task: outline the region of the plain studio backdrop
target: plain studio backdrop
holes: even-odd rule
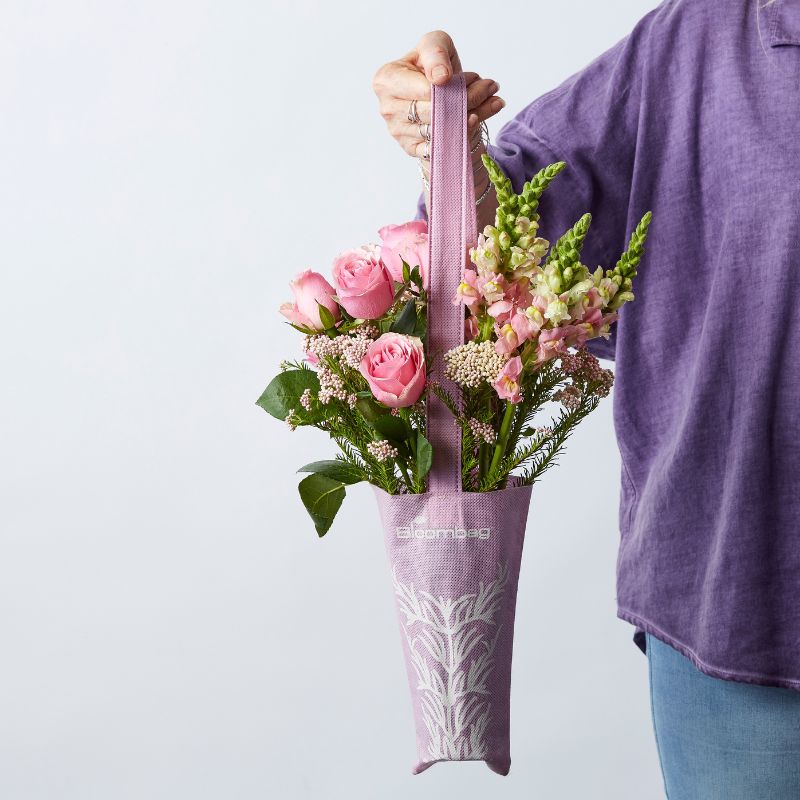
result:
[[[652,0],[471,3],[243,2],[24,2],[0,5],[0,341],[2,473],[0,477],[0,795],[3,800],[402,798],[658,798],[662,787],[650,725],[646,659],[631,642],[632,628],[614,617],[619,465],[609,398],[575,433],[559,464],[534,490],[521,574],[513,678],[511,776],[503,780],[480,763],[443,764],[413,778],[414,734],[392,589],[375,503],[368,486],[353,487],[328,537],[318,539],[296,492],[298,466],[335,453],[324,433],[289,430],[253,404],[284,358],[299,356],[300,337],[276,314],[294,274],[308,266],[327,273],[337,251],[377,239],[378,227],[411,219],[421,185],[416,165],[389,136],[370,83],[379,64],[405,54],[427,30],[451,32],[466,68],[497,79],[508,107],[488,125],[493,139],[504,121],[618,41],[653,4]]]

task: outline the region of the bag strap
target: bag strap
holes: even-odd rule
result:
[[[431,364],[430,379],[437,382],[456,400],[459,396],[455,386],[444,377],[443,353],[464,342],[464,309],[462,304],[452,303],[461,280],[469,248],[476,243],[476,225],[473,175],[467,128],[467,98],[464,72],[458,72],[444,85],[431,85],[431,129],[429,224],[429,285],[427,342]],[[431,392],[428,401],[428,437],[433,447],[433,465],[429,476],[428,489],[430,493],[461,492],[461,433],[450,412],[438,397]]]

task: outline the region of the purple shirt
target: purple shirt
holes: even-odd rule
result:
[[[522,183],[544,165],[562,159],[569,165],[541,201],[543,235],[553,241],[588,209],[595,217],[581,260],[589,266],[613,266],[642,213],[654,211],[644,260],[634,285],[636,301],[624,306],[610,340],[594,340],[590,347],[598,356],[615,359],[614,424],[622,459],[617,580],[618,616],[636,625],[635,640],[642,648],[644,629],[688,655],[702,671],[716,677],[800,689],[800,0],[778,0],[758,11],[755,0],[669,0],[647,15],[626,38],[550,93],[532,102],[501,128],[489,150],[520,191]],[[420,194],[416,217],[425,218],[424,197]]]

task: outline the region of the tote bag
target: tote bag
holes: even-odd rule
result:
[[[390,495],[375,486],[384,532],[413,707],[418,751],[413,773],[420,773],[436,762],[482,760],[496,773],[506,775],[510,768],[509,722],[512,649],[518,576],[532,486],[516,486],[484,493],[461,491],[460,430],[442,401],[430,392],[427,410],[428,437],[434,448],[433,464],[424,494]],[[464,306],[452,302],[471,247],[476,243],[475,199],[467,127],[467,96],[463,72],[441,86],[432,85],[429,239],[430,289],[428,311],[428,358],[431,365],[430,377],[457,398],[458,394],[444,375],[443,353],[464,342]]]

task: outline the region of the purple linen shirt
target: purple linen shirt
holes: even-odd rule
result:
[[[594,354],[615,360],[614,423],[622,462],[617,573],[617,616],[635,625],[634,639],[642,649],[645,630],[683,652],[705,673],[720,678],[800,689],[800,0],[668,0],[645,17],[625,39],[552,91],[529,104],[501,128],[489,150],[519,191],[523,182],[546,164],[563,159],[569,165],[541,201],[542,235],[553,241],[588,209],[595,219],[581,260],[589,266],[613,266],[642,213],[654,211],[647,251],[634,286],[636,301],[624,307],[610,339],[591,342]],[[419,196],[416,218],[426,218],[424,195]]]

